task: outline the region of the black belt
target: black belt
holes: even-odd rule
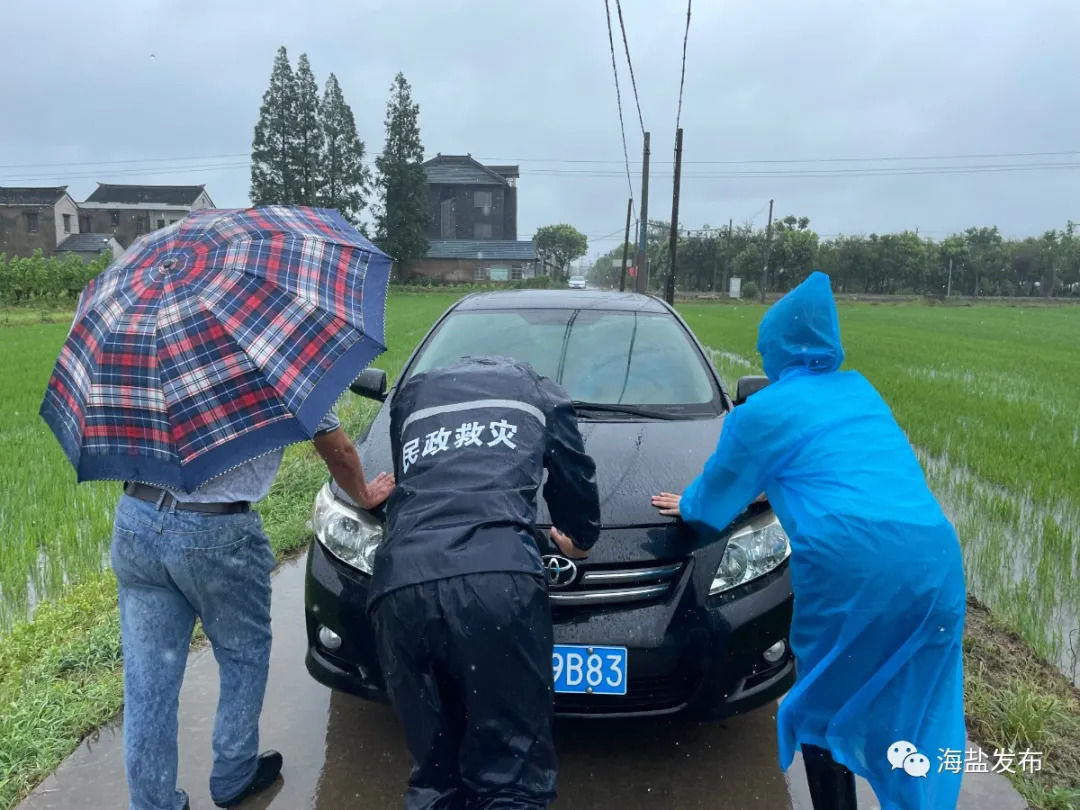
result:
[[[250,510],[250,502],[214,503],[183,502],[175,499],[173,495],[164,489],[139,483],[125,482],[124,491],[127,495],[143,501],[154,503],[159,510],[174,509],[184,511],[212,514],[230,514],[246,512]]]

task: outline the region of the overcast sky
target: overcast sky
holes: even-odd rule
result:
[[[69,185],[74,198],[84,200],[96,182],[205,183],[218,207],[248,205],[247,153],[277,46],[285,44],[293,61],[306,51],[321,87],[330,71],[337,74],[371,157],[382,147],[385,104],[391,79],[401,69],[413,86],[426,153],[465,153],[499,163],[520,163],[518,236],[528,238],[539,225],[567,221],[590,236],[590,257],[620,242],[627,190],[603,0],[443,0],[439,2],[358,0],[205,0],[5,3],[0,18],[0,185]],[[1072,0],[993,1],[695,0],[690,28],[682,119],[685,142],[680,223],[685,227],[765,221],[768,199],[775,198],[777,215],[806,215],[821,234],[918,229],[934,237],[974,224],[998,224],[1007,235],[1037,234],[1080,218],[1080,5]],[[674,0],[622,0],[645,126],[653,135],[649,218],[670,219],[672,159],[685,4]],[[636,206],[640,193],[641,130],[611,1]],[[970,172],[975,167],[1059,164],[1035,171]],[[924,160],[851,161],[860,158],[929,158]],[[898,176],[916,166],[929,172]]]

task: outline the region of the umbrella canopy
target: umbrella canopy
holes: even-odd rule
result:
[[[40,412],[76,469],[78,480],[108,479],[137,481],[190,492],[209,479],[258,456],[313,436],[316,426],[359,372],[385,349],[384,316],[391,260],[333,210],[296,207],[272,207],[240,210],[202,209],[173,225],[138,238],[126,253],[84,288],[69,335],[59,354]]]

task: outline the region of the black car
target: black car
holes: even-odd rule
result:
[[[656,298],[633,294],[567,291],[510,291],[469,296],[455,304],[433,327],[403,369],[402,379],[467,355],[502,355],[528,362],[536,371],[559,382],[574,399],[587,450],[596,461],[603,522],[601,537],[587,561],[575,562],[560,556],[545,535],[537,535],[548,576],[556,646],[554,668],[563,674],[554,699],[558,715],[613,717],[687,713],[708,719],[745,712],[781,696],[794,681],[795,664],[787,642],[792,609],[788,539],[767,503],[755,503],[723,533],[704,535],[656,513],[649,497],[659,491],[682,491],[698,474],[717,443],[724,417],[735,405],[693,334],[674,310]],[[384,533],[383,514],[361,511],[331,482],[316,497],[306,583],[307,668],[323,684],[375,700],[386,699],[365,604],[374,552]],[[356,443],[366,471],[392,470],[386,374],[369,368],[353,385],[354,392],[385,401],[369,429]],[[577,648],[587,657],[600,650],[617,652],[603,688],[592,689],[580,675],[583,659],[571,660]],[[759,377],[740,381],[740,397],[764,384]],[[551,520],[541,498],[538,521],[540,530]]]

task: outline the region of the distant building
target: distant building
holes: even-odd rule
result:
[[[127,247],[138,236],[164,227],[181,219],[193,210],[215,207],[204,185],[181,186],[119,185],[98,183],[98,187],[84,202],[79,204],[80,232],[112,233],[123,247]]]
[[[123,247],[111,233],[79,233],[67,237],[56,249],[56,256],[62,256],[72,254],[78,255],[84,262],[88,263],[99,257],[104,250],[110,251],[113,259],[118,258],[124,251]]]
[[[427,180],[430,223],[428,233],[429,249],[424,258],[414,262],[409,268],[411,275],[460,282],[487,281],[513,281],[545,273],[547,268],[539,262],[534,242],[517,240],[517,183],[519,168],[513,165],[485,166],[469,155],[439,155],[423,163]]]
[[[424,259],[415,262],[412,268],[413,274],[455,282],[498,281],[515,281],[543,274],[539,264],[535,245],[532,241],[500,240],[430,240],[428,251]]]
[[[428,236],[430,240],[471,239],[517,240],[517,199],[516,180],[519,175],[517,166],[488,167],[481,164],[470,156],[438,155],[423,164],[427,178],[430,221]]]
[[[79,233],[78,209],[76,203],[67,192],[67,186],[53,187],[0,187],[0,252],[9,256],[27,257],[39,250],[46,256],[52,256],[58,244],[70,235]]]

